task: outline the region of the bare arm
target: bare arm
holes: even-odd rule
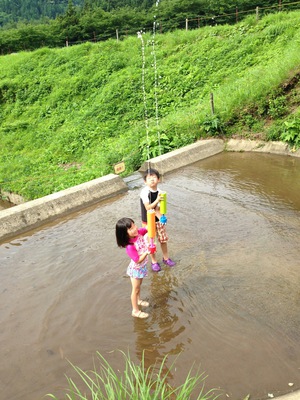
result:
[[[155,201],[151,203],[147,202],[144,202],[144,205],[147,211],[153,209],[157,211],[158,211],[157,207],[160,201],[164,199],[163,198],[159,192]]]
[[[144,262],[144,260],[150,253],[150,252],[148,249],[147,251],[141,254],[138,261],[137,262],[139,265],[143,260]]]
[[[126,247],[126,251],[129,257],[136,263],[140,264],[147,256],[147,255],[151,253],[148,250],[143,253],[140,256],[138,253],[135,247],[136,246],[131,245]]]

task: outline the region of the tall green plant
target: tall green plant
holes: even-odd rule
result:
[[[97,356],[98,366],[94,365],[94,370],[87,372],[78,367],[74,366],[73,367],[81,381],[77,383],[71,378],[67,378],[69,385],[69,389],[64,398],[72,400],[78,399],[85,400],[91,399],[96,400],[108,399],[111,400],[163,400],[171,399],[184,400],[189,400],[192,394],[195,400],[201,400],[216,399],[220,394],[216,394],[217,390],[209,390],[205,393],[204,386],[205,377],[203,373],[193,376],[191,369],[187,375],[183,384],[174,387],[168,383],[170,372],[174,367],[174,362],[169,369],[166,365],[167,356],[161,361],[160,365],[156,364],[146,368],[144,353],[140,364],[136,365],[134,361],[122,351],[125,363],[124,373],[116,372],[105,358],[97,351]],[[56,396],[52,394],[47,394],[51,399],[58,400]],[[164,372],[167,368],[167,373]]]
[[[280,137],[281,140],[288,143],[296,149],[300,148],[300,119],[298,118],[294,118],[293,120],[284,122],[284,130]]]

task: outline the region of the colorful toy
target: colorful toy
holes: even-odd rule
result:
[[[149,249],[150,253],[153,254],[156,252],[156,246],[154,242],[154,241],[156,234],[156,227],[155,216],[155,212],[153,209],[147,211],[147,222],[148,236],[150,240]]]
[[[166,224],[167,222],[167,218],[165,214],[167,213],[167,194],[166,192],[162,192],[161,191],[160,196],[163,199],[161,200],[160,201],[160,213],[162,214],[160,218],[160,221],[162,224]]]

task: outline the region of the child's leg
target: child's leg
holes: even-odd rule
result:
[[[163,256],[163,259],[166,260],[169,258],[168,253],[168,249],[167,244],[168,236],[166,230],[166,226],[163,224],[159,222],[157,222],[156,225],[158,240],[160,243]]]
[[[161,248],[163,256],[163,263],[168,266],[171,267],[175,265],[175,262],[173,261],[169,258],[167,242],[168,240],[168,236],[167,234],[165,225],[161,224],[162,223],[157,223],[158,227],[158,229],[157,229],[159,241],[161,245]]]
[[[165,243],[161,243],[161,248],[163,256],[163,259],[166,260],[169,258],[168,251],[167,242],[163,242]]]
[[[151,262],[152,264],[157,263],[157,260],[155,252],[154,254],[150,254]]]
[[[138,304],[138,302],[140,298],[140,288],[142,283],[142,279],[137,278],[133,278],[131,277],[132,288],[131,297],[132,309],[133,313],[139,311]]]
[[[151,266],[153,271],[155,272],[159,272],[161,269],[161,268],[158,262],[157,263],[156,253],[152,254],[150,254],[151,262],[152,266]],[[145,227],[147,227],[147,224],[144,222],[142,222],[142,226]],[[148,242],[150,245],[150,239],[148,236]]]
[[[131,298],[132,308],[132,316],[139,318],[147,318],[150,314],[140,311],[138,307],[138,303],[140,302],[140,292],[141,286],[143,279],[137,278],[131,278],[132,288]]]

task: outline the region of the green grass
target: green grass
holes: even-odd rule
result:
[[[176,400],[188,400],[192,398],[196,400],[202,400],[215,399],[220,395],[220,391],[216,390],[211,390],[205,391],[204,386],[205,377],[203,373],[192,374],[192,370],[189,371],[183,383],[175,388],[169,384],[170,373],[174,368],[174,362],[169,369],[166,365],[167,356],[163,359],[161,363],[146,368],[145,364],[144,353],[140,364],[136,365],[128,354],[121,352],[124,358],[124,372],[115,371],[104,357],[97,351],[97,365],[95,364],[93,370],[87,372],[73,365],[79,380],[77,383],[74,379],[68,378],[69,389],[63,398],[73,400],[77,399],[86,400],[92,399],[97,400],[107,399],[112,400]],[[47,394],[51,399],[59,400],[56,396],[52,394]]]
[[[142,61],[141,40],[136,36],[118,42],[114,40],[98,43],[89,43],[61,49],[44,48],[33,52],[24,52],[0,57],[0,190],[17,193],[28,200],[37,198],[113,172],[113,164],[125,160],[125,176],[136,170],[147,159],[147,148],[149,144],[151,157],[173,150],[207,137],[259,137],[266,140],[283,140],[292,146],[299,147],[299,114],[300,28],[300,11],[268,15],[260,20],[250,17],[238,24],[202,28],[191,31],[182,30],[155,36],[155,52],[157,64],[157,86],[153,65],[152,37],[144,34],[145,52],[145,88],[148,119],[148,137],[145,122],[145,109],[142,86]],[[211,114],[210,93],[214,96],[215,115]],[[158,103],[158,122],[156,117],[155,90]]]

